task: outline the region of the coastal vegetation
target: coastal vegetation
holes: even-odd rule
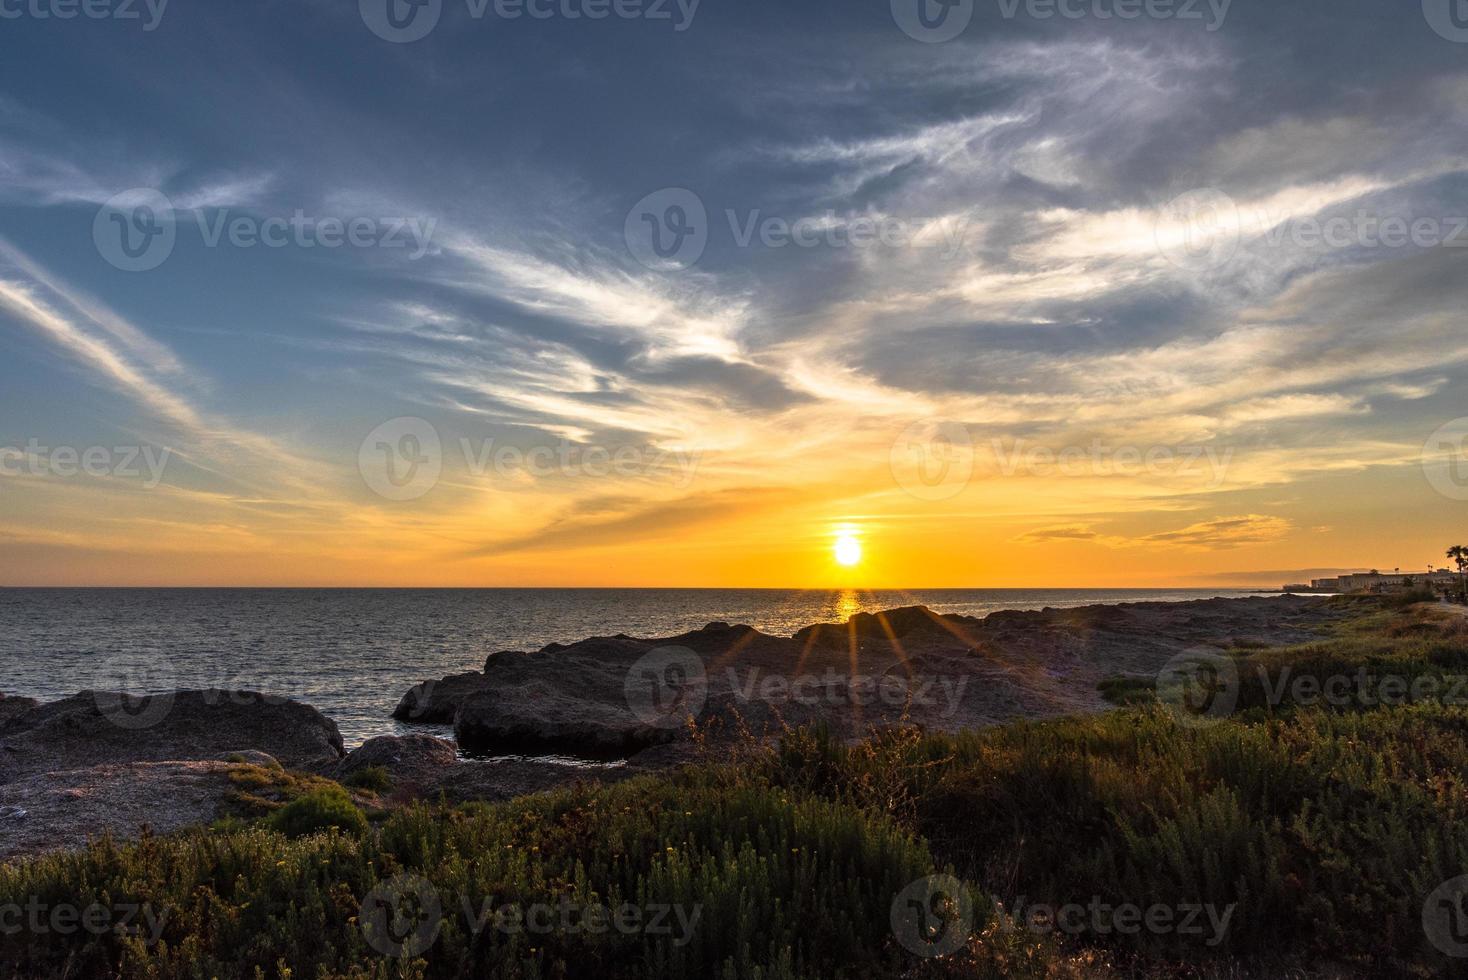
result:
[[[261,802],[217,827],[32,859],[0,868],[0,905],[147,906],[162,913],[156,932],[23,930],[0,934],[0,977],[543,978],[576,977],[862,978],[1447,976],[1460,967],[1423,933],[1424,895],[1468,870],[1468,693],[1457,688],[1468,662],[1468,619],[1434,606],[1375,597],[1327,598],[1346,613],[1327,638],[1286,647],[1220,646],[1215,655],[1232,667],[1231,709],[1217,717],[1186,718],[1148,678],[1112,677],[1101,688],[1119,707],[1103,715],[1016,723],[946,735],[888,728],[855,745],[818,726],[790,731],[778,743],[747,743],[734,759],[720,751],[698,764],[609,786],[570,788],[494,804],[427,801],[387,810],[328,781],[263,770],[240,789]],[[967,939],[930,956],[896,929],[914,882],[956,880],[960,890],[926,906],[934,921]],[[644,915],[639,928],[506,928],[496,910],[531,907],[585,910],[636,908]],[[1115,910],[1131,907],[1171,909],[1166,927],[1127,929]],[[1064,928],[1054,912],[1070,906],[1090,911]],[[665,909],[663,931],[646,927],[652,909]],[[386,898],[392,915],[375,915],[374,902]],[[357,782],[386,786],[378,772]]]

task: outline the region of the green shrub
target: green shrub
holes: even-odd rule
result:
[[[124,937],[35,933],[0,935],[0,975],[174,978],[280,976],[282,965],[296,977],[389,976],[520,978],[894,977],[908,960],[892,941],[889,917],[893,899],[906,885],[935,871],[926,847],[890,820],[840,804],[756,785],[730,785],[705,773],[674,778],[635,780],[615,787],[560,792],[492,806],[411,806],[358,837],[335,834],[288,839],[261,829],[215,833],[198,831],[123,847],[104,842],[83,851],[0,868],[0,905],[32,895],[73,903],[147,902],[168,912],[159,942],[150,944]],[[475,929],[470,915],[509,905],[559,905],[563,900],[575,906],[681,907],[687,930],[673,914],[673,934],[556,932],[545,935]],[[404,872],[429,881],[444,913],[440,930],[424,955],[401,962],[374,949],[364,932],[363,899]]]
[[[1439,600],[1437,594],[1432,588],[1425,586],[1417,586],[1386,596],[1382,602],[1386,608],[1394,610],[1401,610],[1420,603],[1435,603]]]
[[[339,786],[332,786],[313,790],[295,799],[276,810],[265,819],[265,825],[292,838],[300,837],[330,829],[336,829],[349,834],[362,834],[368,826],[365,814]]]
[[[378,793],[384,793],[391,789],[392,781],[388,770],[383,766],[367,766],[349,774],[342,782],[346,786]]]
[[[1436,885],[1468,868],[1468,713],[1457,707],[1423,705],[1359,713],[1314,711],[1249,726],[1232,720],[1209,728],[1184,727],[1160,709],[1130,710],[1094,718],[1017,724],[954,736],[928,736],[905,745],[896,761],[798,732],[764,762],[768,779],[846,799],[860,798],[874,768],[909,774],[913,829],[928,840],[939,863],[950,863],[984,894],[1012,904],[1123,903],[1234,907],[1223,941],[1211,947],[1204,936],[1086,933],[1071,945],[1107,948],[1158,962],[1220,963],[1224,957],[1291,956],[1296,966],[1324,959],[1401,977],[1442,965],[1420,928],[1423,897]]]

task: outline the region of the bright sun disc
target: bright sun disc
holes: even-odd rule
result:
[[[854,566],[861,560],[862,550],[860,542],[853,535],[845,534],[837,538],[835,545],[835,558],[838,564],[845,566]]]

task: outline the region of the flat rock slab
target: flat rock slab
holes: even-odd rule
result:
[[[0,860],[79,848],[108,833],[121,842],[138,838],[145,826],[157,834],[167,833],[215,820],[231,787],[228,774],[239,766],[221,761],[180,761],[121,764],[41,773],[0,786]]]

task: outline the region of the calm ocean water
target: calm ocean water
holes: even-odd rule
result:
[[[982,615],[1001,609],[1033,609],[1131,601],[1172,601],[1249,593],[1225,590],[990,590],[836,591],[697,589],[273,590],[264,589],[0,589],[0,692],[53,700],[86,689],[125,689],[137,692],[216,686],[257,690],[293,697],[314,705],[338,723],[349,746],[373,736],[402,730],[388,716],[402,695],[417,682],[482,667],[486,655],[499,649],[532,650],[554,641],[568,642],[595,635],[669,636],[721,620],[787,636],[809,623],[842,620],[854,613],[922,603],[940,612]]]

